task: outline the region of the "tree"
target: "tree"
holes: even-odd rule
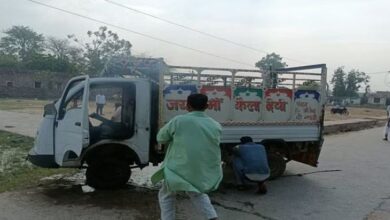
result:
[[[24,64],[26,68],[33,70],[45,70],[53,72],[65,72],[74,74],[78,73],[78,70],[76,65],[72,63],[69,62],[68,59],[59,59],[59,58],[49,54],[36,54],[31,57],[29,61]]]
[[[284,62],[282,60],[283,58],[279,55],[275,53],[270,53],[272,54],[268,54],[255,64],[255,66],[263,70],[269,70],[271,67],[274,71],[276,69],[283,68],[289,66]]]
[[[68,39],[61,39],[53,37],[48,37],[45,45],[46,49],[54,56],[60,59],[66,60],[64,59],[66,59],[72,62],[76,62],[82,58],[82,49],[70,45],[70,43]]]
[[[367,88],[369,88],[368,84],[369,82],[369,77],[365,73],[358,70],[353,69],[346,74],[345,70],[344,72],[344,67],[338,67],[335,71],[333,76],[331,82],[333,85],[333,96],[338,97],[357,97],[359,89],[364,85]]]
[[[83,57],[86,62],[86,73],[92,75],[96,75],[100,73],[103,69],[105,64],[110,58],[110,57],[119,55],[130,56],[131,54],[131,44],[129,41],[119,38],[118,34],[115,33],[107,29],[107,27],[102,26],[98,30],[93,32],[88,30],[87,34],[89,39],[88,42],[84,43],[73,35],[69,35],[68,37],[81,45],[83,50]]]
[[[345,76],[346,74],[344,71],[344,67],[338,67],[335,71],[331,81],[331,83],[333,86],[333,96],[338,97],[344,97],[346,96],[345,92],[346,92],[345,80]]]
[[[357,91],[358,92],[362,85],[367,85],[369,81],[369,76],[368,76],[363,72],[361,72],[357,70],[352,69],[348,74],[346,78],[345,87],[346,85],[346,95],[349,97],[357,97],[358,95]]]
[[[320,88],[320,84],[314,80],[306,80],[308,81],[304,81],[301,86],[298,87],[298,89],[311,89],[316,90]]]
[[[7,54],[4,54],[0,52],[0,67],[4,67],[13,68],[18,66],[18,61],[16,56]]]
[[[31,58],[34,54],[38,54],[42,52],[44,48],[43,47],[44,38],[42,34],[38,34],[27,26],[14,26],[4,32],[7,35],[0,39],[0,49],[4,54],[11,55],[15,55],[24,62]]]
[[[69,39],[61,39],[53,37],[48,37],[46,41],[45,46],[49,53],[53,57],[46,57],[46,63],[48,58],[56,63],[56,71],[69,71],[72,73],[80,73],[84,72],[85,66],[85,60],[83,57],[83,51],[81,48],[70,45]],[[42,65],[46,67],[46,64]],[[40,66],[41,64],[37,65]],[[34,60],[37,61],[39,60]]]
[[[282,61],[282,57],[279,55],[275,53],[270,53],[272,54],[268,54],[254,65],[264,71],[274,70],[277,69],[287,67],[286,63]],[[263,80],[263,85],[269,87],[275,87],[278,83],[278,75],[275,73],[270,72],[272,73],[270,74],[266,74]]]

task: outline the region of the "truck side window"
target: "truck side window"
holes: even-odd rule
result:
[[[72,88],[73,88],[78,85],[82,82],[84,81],[84,79],[80,79],[72,82],[66,87],[64,94],[61,100],[59,109],[58,120],[64,119],[63,118],[66,112],[66,107],[69,103],[67,102],[71,100],[71,98],[68,98],[70,92]],[[76,95],[80,93],[80,96],[81,98],[82,96],[83,92],[83,88],[81,91],[82,92],[78,91]],[[81,100],[80,101],[81,103]]]
[[[134,85],[130,85],[123,88],[123,96],[122,100],[123,104],[122,113],[122,123],[129,129],[131,134],[134,132],[134,128],[135,120],[134,122],[135,116],[135,104],[136,106],[135,97],[135,89]]]
[[[83,90],[81,90],[81,91],[74,95],[67,101],[66,102],[64,107],[65,111],[65,115],[69,110],[76,109],[80,109],[82,106],[82,100]]]

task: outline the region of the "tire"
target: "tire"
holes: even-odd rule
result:
[[[279,154],[275,153],[270,153],[268,156],[268,160],[270,171],[270,175],[269,180],[270,180],[277,179],[275,178],[282,176],[286,169],[286,162],[284,158]]]
[[[98,162],[89,164],[86,173],[86,184],[92,187],[99,189],[115,189],[124,187],[128,181],[131,175],[131,170],[128,163],[124,161],[100,161]]]

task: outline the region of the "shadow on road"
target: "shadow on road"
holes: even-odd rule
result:
[[[38,187],[39,193],[47,202],[57,205],[65,205],[95,207],[106,209],[118,209],[135,210],[140,213],[146,213],[142,217],[136,218],[141,220],[145,219],[158,219],[160,214],[157,197],[157,192],[151,190],[128,185],[124,188],[116,190],[99,190],[89,193],[84,193],[82,190],[82,185],[76,185],[71,181],[61,179],[59,180],[51,181],[47,184],[42,184]]]

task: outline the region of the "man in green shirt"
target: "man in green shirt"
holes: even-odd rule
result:
[[[152,176],[152,182],[155,183],[164,180],[159,193],[159,200],[162,220],[175,220],[175,200],[177,192],[186,192],[189,196],[196,207],[209,219],[217,219],[217,215],[206,193],[210,192],[217,189],[222,179],[222,174],[220,145],[220,138],[222,129],[220,124],[208,116],[203,112],[207,109],[208,96],[201,94],[193,94],[187,97],[187,108],[189,113],[175,117],[160,130],[157,136],[157,141],[162,144],[169,145],[167,150],[162,168]]]

